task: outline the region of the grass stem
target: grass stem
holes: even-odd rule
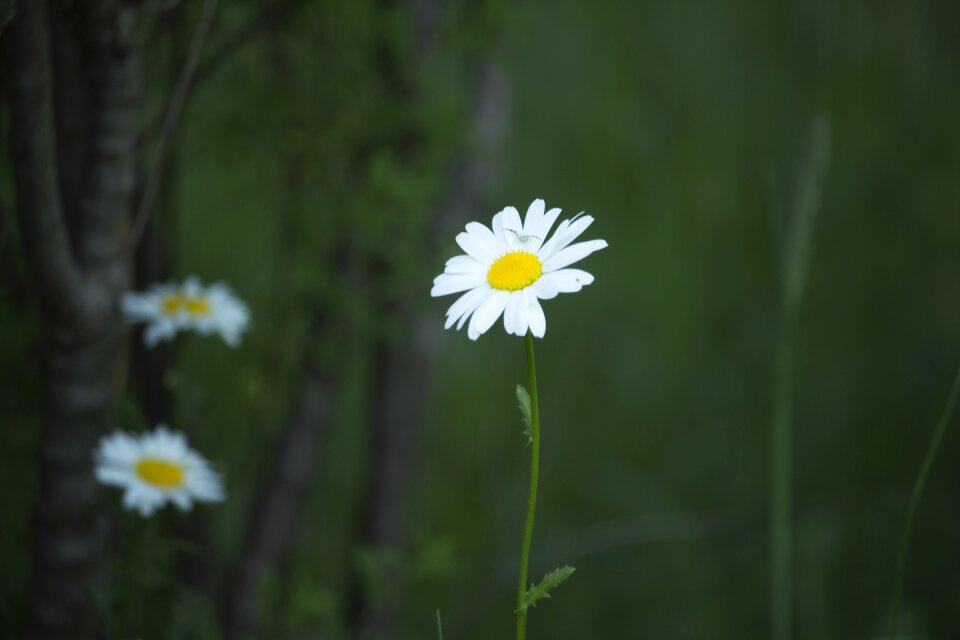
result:
[[[792,634],[793,600],[793,424],[792,416],[793,400],[794,323],[792,317],[786,317],[778,354],[776,377],[776,389],[771,456],[772,469],[771,520],[771,639],[776,640],[789,640]]]
[[[958,369],[955,379],[940,419],[929,444],[918,474],[915,480],[908,508],[897,559],[890,623],[890,640],[896,639],[899,606],[901,601],[903,580],[909,543],[916,512],[926,482],[960,394],[960,369]]]

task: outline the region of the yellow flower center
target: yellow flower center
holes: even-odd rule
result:
[[[515,291],[525,288],[535,282],[542,275],[542,266],[539,260],[534,254],[522,251],[507,253],[492,264],[488,272],[487,279],[491,287],[498,290]]]
[[[165,297],[161,302],[161,308],[165,314],[170,315],[183,311],[192,316],[205,316],[209,315],[211,308],[209,301],[205,298],[188,296],[180,293],[175,293]]]
[[[163,488],[175,488],[181,486],[184,480],[184,471],[182,467],[174,463],[165,460],[152,458],[144,458],[138,462],[135,468],[136,472],[142,479],[151,484]]]

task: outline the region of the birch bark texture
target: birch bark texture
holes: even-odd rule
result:
[[[98,435],[116,426],[113,412],[121,368],[120,347],[123,325],[116,300],[130,278],[127,230],[134,203],[136,144],[141,87],[138,47],[136,39],[137,9],[133,4],[90,0],[64,5],[35,0],[20,2],[4,36],[4,62],[11,106],[11,152],[21,237],[42,306],[43,330],[43,367],[39,480],[32,525],[31,573],[27,593],[27,637],[89,639],[97,636],[93,591],[103,561],[103,524],[97,516],[91,454]],[[58,131],[58,124],[73,123],[82,118],[82,137]],[[60,51],[73,51],[75,64],[55,64],[54,44]],[[82,81],[64,75],[65,69],[80,69]],[[51,25],[57,25],[57,38],[51,37]],[[75,105],[66,97],[77,96]]]

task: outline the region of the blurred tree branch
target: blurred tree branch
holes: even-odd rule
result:
[[[41,289],[45,293],[42,297],[45,306],[60,319],[78,318],[88,323],[103,310],[103,298],[94,294],[91,283],[85,279],[73,257],[60,194],[53,111],[53,95],[49,24],[45,2],[29,2],[22,5],[8,33],[7,73],[11,80],[11,153],[17,159],[13,164],[22,237]]]
[[[188,91],[183,100],[188,100],[191,91],[197,88],[216,74],[230,57],[244,46],[278,24],[297,6],[298,0],[278,0],[264,6],[261,10],[251,16],[244,24],[222,40],[204,60],[198,64],[188,85]],[[142,144],[148,143],[161,133],[164,120],[162,115],[144,129]]]
[[[239,28],[221,41],[217,48],[199,65],[194,80],[194,86],[198,86],[213,76],[234,53],[263,33],[279,24],[297,5],[297,0],[277,0],[266,5],[258,12],[253,15]]]
[[[203,48],[215,17],[218,0],[205,0],[190,47],[179,78],[164,114],[153,162],[145,179],[142,193],[138,203],[129,241],[131,249],[135,249],[145,230],[157,197],[165,165],[167,151],[172,135],[184,108]]]

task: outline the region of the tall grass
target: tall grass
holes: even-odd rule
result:
[[[913,487],[907,513],[897,559],[891,612],[889,636],[891,640],[896,639],[899,607],[902,595],[902,587],[907,555],[912,528],[916,513],[926,482],[960,394],[960,370],[958,370],[945,406],[937,426],[932,436]]]
[[[798,170],[783,246],[781,272],[782,314],[775,383],[775,396],[772,425],[771,468],[772,485],[770,509],[771,545],[770,549],[771,635],[772,640],[789,640],[793,635],[793,425],[794,359],[799,321],[799,313],[814,246],[814,231],[820,207],[823,184],[829,163],[830,149],[830,130],[828,118],[821,114],[812,123],[803,157]]]

